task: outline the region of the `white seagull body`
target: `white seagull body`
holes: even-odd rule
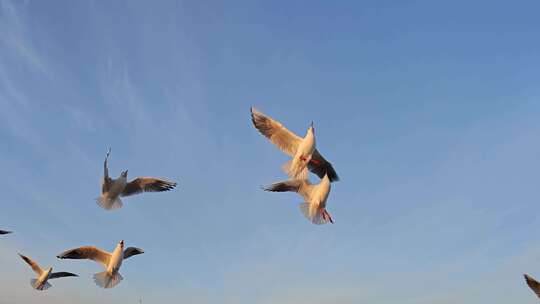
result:
[[[66,272],[59,272],[53,273],[51,267],[46,270],[42,269],[36,262],[25,256],[21,254],[18,254],[34,271],[37,275],[37,279],[30,279],[30,283],[33,288],[40,291],[49,289],[52,285],[47,281],[50,279],[54,279],[64,277],[77,277],[78,275],[72,273]]]
[[[327,200],[331,189],[331,182],[326,174],[322,179],[320,183],[316,185],[312,184],[307,180],[291,180],[275,183],[262,188],[266,191],[279,192],[296,192],[304,198],[305,202],[300,204],[300,209],[303,214],[307,218],[313,223],[319,225],[329,223],[327,222],[333,223],[331,215],[327,212],[326,207]]]
[[[157,178],[149,177],[139,177],[129,182],[127,180],[128,170],[122,172],[119,178],[113,179],[109,177],[108,168],[108,160],[110,153],[110,149],[108,150],[104,163],[104,176],[102,182],[102,193],[100,197],[96,199],[98,205],[107,210],[113,210],[121,208],[123,204],[120,198],[137,194],[144,192],[158,192],[169,191],[176,187],[177,183]]]
[[[300,137],[287,129],[281,123],[258,111],[252,107],[251,110],[252,122],[257,129],[274,144],[285,153],[292,157],[291,161],[287,162],[284,166],[284,170],[292,179],[305,179],[308,177],[307,168],[321,178],[327,174],[331,182],[340,180],[331,163],[326,160],[317,150],[313,124],[309,127],[304,138]]]
[[[57,256],[57,258],[64,259],[88,259],[99,263],[107,270],[94,274],[94,280],[97,285],[103,288],[111,288],[115,286],[123,280],[123,277],[120,275],[119,270],[122,264],[123,260],[135,255],[144,253],[145,252],[141,249],[133,247],[129,247],[124,250],[124,242],[122,239],[118,244],[114,250],[110,253],[93,246],[85,246],[65,251]]]

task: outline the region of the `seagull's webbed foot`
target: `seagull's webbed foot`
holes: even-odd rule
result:
[[[333,220],[331,216],[326,210],[327,209],[323,209],[322,211],[322,215],[324,220],[333,224],[334,224]]]

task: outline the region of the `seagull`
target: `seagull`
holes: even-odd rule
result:
[[[300,209],[304,216],[313,223],[319,225],[325,224],[329,222],[333,224],[333,219],[326,209],[327,199],[329,195],[331,187],[331,183],[329,177],[325,174],[320,183],[316,185],[312,184],[307,180],[291,180],[275,183],[262,188],[264,189],[262,190],[274,192],[296,192],[304,198],[305,202],[300,204]]]
[[[121,172],[120,178],[114,179],[110,178],[108,172],[108,160],[111,150],[109,147],[104,163],[104,177],[102,181],[102,193],[100,197],[96,199],[98,205],[107,210],[113,210],[121,208],[123,204],[120,198],[137,194],[144,192],[158,192],[169,191],[176,187],[177,183],[161,179],[150,177],[139,177],[129,182],[127,180],[128,170]]]
[[[286,163],[283,168],[292,179],[307,179],[307,173],[306,167],[322,179],[326,173],[332,182],[340,180],[338,176],[331,164],[316,149],[313,121],[307,131],[306,136],[302,138],[287,129],[279,122],[251,107],[252,122],[257,129],[274,144],[285,153],[292,157],[292,160]]]
[[[0,235],[3,235],[13,233],[11,231],[1,230],[0,231]]]
[[[538,297],[540,298],[540,283],[530,276],[526,274],[524,274],[524,278],[525,278],[527,284],[537,296]]]
[[[30,283],[33,288],[41,291],[49,289],[52,285],[47,281],[50,279],[54,279],[64,277],[78,277],[78,275],[68,272],[57,272],[53,273],[51,267],[46,270],[42,269],[36,262],[25,256],[21,254],[18,255],[34,270],[34,272],[38,275],[37,279],[30,279]]]
[[[115,286],[123,280],[123,277],[118,272],[124,260],[132,256],[144,253],[145,252],[141,249],[133,247],[129,247],[124,250],[124,241],[122,240],[117,245],[113,252],[111,253],[105,251],[93,246],[85,246],[65,251],[56,257],[60,259],[88,259],[99,263],[107,270],[102,272],[93,275],[95,283],[100,287],[105,288],[111,288]]]

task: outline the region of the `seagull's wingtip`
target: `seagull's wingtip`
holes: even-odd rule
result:
[[[252,106],[251,108],[250,106],[250,111],[252,115],[257,115],[261,114],[256,108]]]

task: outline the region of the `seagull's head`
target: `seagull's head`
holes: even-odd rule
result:
[[[314,134],[315,132],[313,120],[310,124],[310,125],[308,129],[308,133]]]
[[[121,177],[127,177],[128,173],[128,170],[123,171],[121,173]]]
[[[122,240],[119,242],[119,246],[122,248],[124,248],[124,240]]]

